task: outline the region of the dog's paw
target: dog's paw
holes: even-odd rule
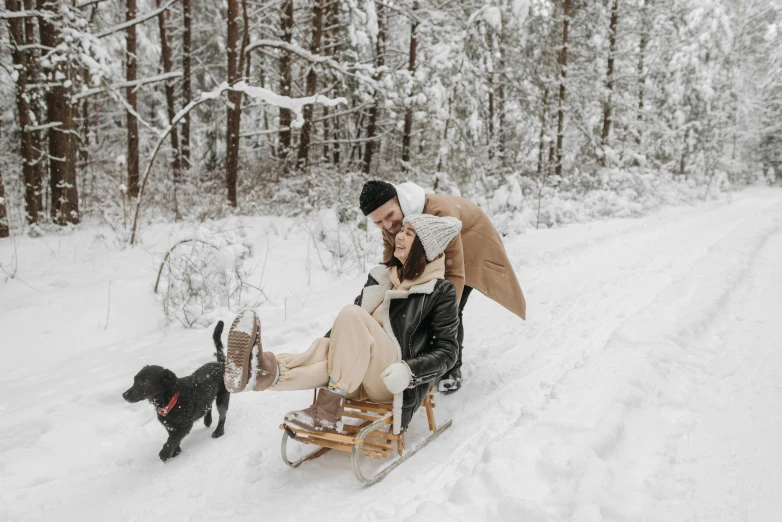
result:
[[[160,451],[159,456],[160,460],[164,462],[168,460],[177,456],[181,452],[181,448],[177,447],[171,453],[168,448],[164,448],[164,449]]]
[[[204,423],[206,427],[210,427],[212,423],[212,419],[211,410],[208,412],[207,412],[204,418]]]
[[[218,438],[224,435],[224,428],[222,427],[218,427],[212,434],[212,438]]]

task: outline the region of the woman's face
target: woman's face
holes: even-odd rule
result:
[[[395,237],[395,247],[394,256],[404,264],[409,256],[416,234],[412,226],[408,223],[406,223],[401,230]]]

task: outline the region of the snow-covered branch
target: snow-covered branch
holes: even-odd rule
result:
[[[102,2],[106,0],[90,0],[83,2],[76,5],[77,8],[83,8],[96,4],[97,4]]]
[[[232,87],[231,90],[242,92],[250,97],[263,102],[269,105],[291,110],[296,116],[296,120],[291,123],[292,128],[299,128],[305,123],[302,114],[302,110],[305,105],[318,104],[328,107],[332,107],[342,104],[347,104],[347,98],[341,97],[332,99],[322,95],[298,98],[292,98],[280,95],[262,87],[248,86],[243,82],[239,82]]]
[[[50,12],[46,12],[33,10],[29,10],[25,11],[16,11],[12,12],[10,11],[0,12],[0,19],[4,19],[6,20],[11,19],[24,18],[37,17],[50,18],[56,16],[56,15]]]
[[[24,132],[32,132],[37,131],[44,130],[57,127],[62,126],[62,122],[53,122],[49,123],[35,126],[28,126],[24,128]]]
[[[249,53],[256,49],[267,47],[268,48],[275,48],[282,49],[295,54],[308,61],[314,63],[321,63],[325,64],[333,61],[331,58],[317,55],[310,52],[296,45],[281,40],[277,40],[261,39],[263,40],[258,40],[247,46],[245,52]],[[339,68],[339,64],[333,63]]]
[[[249,53],[255,50],[260,50],[266,48],[274,48],[283,50],[294,54],[311,63],[320,64],[327,66],[339,72],[344,75],[353,77],[375,88],[377,87],[377,83],[371,78],[353,73],[346,66],[335,61],[329,57],[321,56],[310,52],[296,45],[279,40],[260,39],[247,46],[244,53]],[[369,69],[365,66],[361,66],[356,64],[351,67],[354,69]]]
[[[146,14],[113,27],[95,36],[98,38],[102,38],[121,31],[133,26],[144,22],[152,18],[165,11],[178,0],[170,0],[164,5]]]
[[[182,77],[182,71],[171,71],[173,72],[158,75],[129,82],[121,82],[109,85],[85,90],[80,93],[75,95],[72,100],[76,101],[91,96],[103,93],[109,90],[131,87],[139,87],[144,85]]]

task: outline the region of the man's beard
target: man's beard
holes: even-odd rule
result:
[[[391,228],[389,231],[387,228],[386,232],[391,235],[394,236],[400,232],[402,228],[402,221],[394,221],[396,222],[392,222]]]

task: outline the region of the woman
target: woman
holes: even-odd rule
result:
[[[307,352],[300,354],[274,354],[263,351],[260,338],[260,323],[254,311],[243,311],[233,323],[228,336],[228,350],[224,379],[229,392],[273,390],[281,391],[319,388],[315,401],[309,408],[288,413],[285,418],[287,423],[310,429],[335,432],[342,429],[342,416],[345,398],[393,403],[394,420],[393,429],[397,434],[405,429],[425,396],[431,383],[453,366],[457,356],[458,305],[454,286],[444,278],[445,264],[443,252],[462,227],[456,218],[419,214],[405,217],[402,230],[396,235],[394,256],[387,265],[373,269],[363,290],[353,304],[343,308],[326,337],[315,340]]]

